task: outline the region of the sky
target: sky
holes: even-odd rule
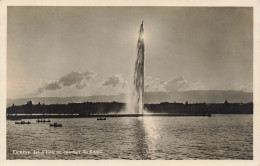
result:
[[[7,98],[15,98],[39,96],[44,97],[88,96],[95,95],[109,95],[125,93],[128,84],[133,72],[133,66],[136,55],[136,48],[138,36],[138,31],[140,24],[144,19],[145,65],[145,91],[175,91],[198,90],[241,90],[247,92],[252,92],[253,82],[253,9],[244,7],[131,7],[16,7],[8,6],[7,22]]]

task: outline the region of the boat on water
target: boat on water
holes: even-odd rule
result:
[[[54,123],[55,124],[50,124],[50,126],[55,127],[62,127],[62,124]]]
[[[99,120],[106,120],[105,116],[104,118],[100,117],[96,119]]]
[[[31,122],[27,121],[29,122],[22,121],[20,122],[15,122],[15,124],[31,124]]]
[[[48,122],[52,122],[48,119],[49,120],[41,119],[39,121],[39,118],[36,122],[40,123],[41,122],[43,123]]]

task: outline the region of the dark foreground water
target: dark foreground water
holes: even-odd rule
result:
[[[32,124],[28,125],[15,125],[14,121],[7,121],[7,159],[169,159],[173,160],[180,159],[248,159],[253,160],[253,115],[214,115],[211,117],[134,117],[109,118],[104,121],[98,121],[94,118],[64,119],[50,119],[54,122],[62,123],[63,127],[59,128],[50,127],[48,123],[36,123],[36,121],[31,119]]]

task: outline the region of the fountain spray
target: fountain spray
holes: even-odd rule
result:
[[[139,114],[143,113],[143,109],[144,89],[144,40],[143,36],[144,32],[144,29],[143,20],[142,23],[140,26],[139,35],[137,45],[137,54],[135,62],[134,74],[130,85],[130,98],[128,98],[127,105],[127,110],[134,113]]]

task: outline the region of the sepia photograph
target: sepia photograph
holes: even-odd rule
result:
[[[6,7],[6,91],[5,122],[6,151],[6,160],[233,160],[254,161],[254,116],[255,112],[254,101],[254,7],[250,6],[86,6],[12,6]]]

